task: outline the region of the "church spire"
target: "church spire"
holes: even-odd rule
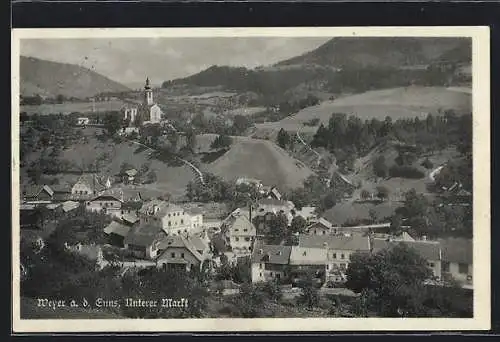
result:
[[[145,87],[145,89],[150,89],[150,84],[149,77],[147,77]]]

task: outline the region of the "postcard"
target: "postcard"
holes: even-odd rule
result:
[[[12,29],[12,294],[13,332],[116,332],[401,331],[457,331],[490,329],[490,140],[489,29],[485,27],[323,27],[271,28],[214,28]]]

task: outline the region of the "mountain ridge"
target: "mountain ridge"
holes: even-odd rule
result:
[[[49,97],[54,97],[61,95],[68,97],[87,98],[101,93],[110,92],[126,92],[132,89],[90,69],[80,66],[74,64],[51,61],[29,56],[20,56],[20,94],[23,96],[32,96],[37,95]]]

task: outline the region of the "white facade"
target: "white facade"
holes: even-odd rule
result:
[[[129,119],[130,121],[130,123],[134,123],[136,119],[137,115],[137,107],[128,107],[124,109],[124,118],[125,120]]]

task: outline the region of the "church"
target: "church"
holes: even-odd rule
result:
[[[144,89],[144,98],[141,104],[130,103],[123,108],[124,120],[129,120],[129,126],[134,127],[138,127],[143,125],[150,124],[160,123],[163,114],[161,108],[154,102],[153,97],[153,91],[150,85],[149,78],[147,78],[146,83]]]

